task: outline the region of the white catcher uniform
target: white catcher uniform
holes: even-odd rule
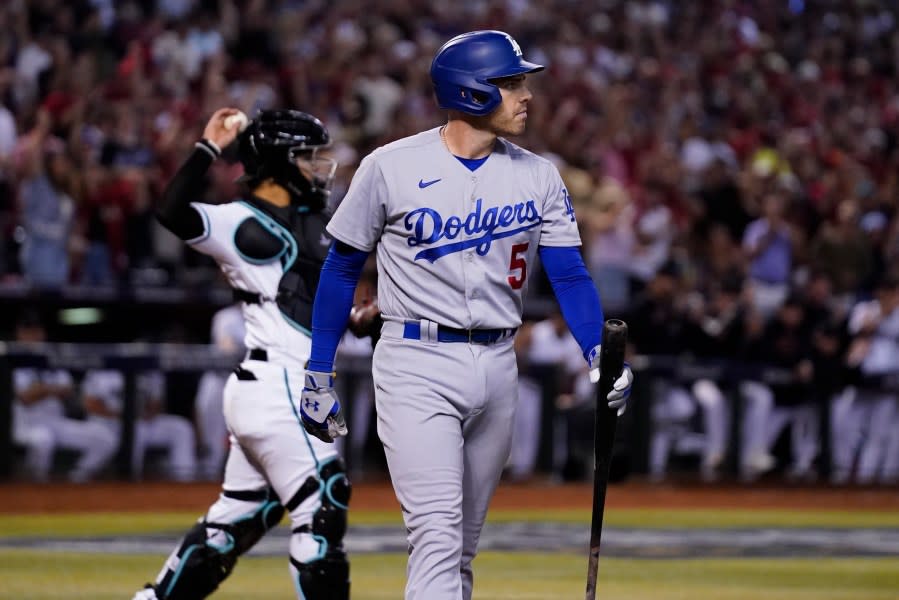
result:
[[[230,443],[221,494],[205,515],[185,534],[154,582],[134,596],[141,600],[194,600],[207,597],[229,576],[237,561],[288,513],[292,526],[288,552],[290,573],[298,598],[312,600],[349,600],[349,566],[342,546],[350,488],[334,446],[308,436],[302,423],[299,408],[311,343],[310,335],[312,302],[331,239],[325,234],[327,189],[337,164],[316,152],[328,145],[331,136],[316,117],[296,110],[263,110],[235,130],[228,120],[242,114],[235,108],[222,108],[212,114],[194,151],[181,166],[154,205],[159,222],[195,249],[215,259],[242,306],[247,356],[224,383],[223,411]],[[249,191],[245,199],[218,205],[196,202],[212,162],[234,141],[245,173],[241,177]]]
[[[335,447],[308,435],[299,420],[298,391],[303,388],[304,368],[311,345],[309,330],[285,317],[274,300],[285,269],[300,251],[282,224],[249,202],[239,201],[220,205],[192,204],[203,216],[206,227],[205,235],[187,242],[195,249],[215,258],[232,287],[258,294],[265,299],[261,302],[243,303],[242,308],[246,329],[244,344],[249,350],[248,357],[236,372],[230,375],[225,386],[223,403],[225,420],[230,434],[230,448],[225,467],[223,490],[258,490],[271,486],[283,503],[288,504],[309,476],[316,477],[321,466],[338,456]],[[247,220],[255,221],[270,231],[282,233],[285,241],[283,250],[265,261],[247,257],[235,243],[235,231]],[[312,494],[289,512],[296,527],[308,523],[319,504],[318,494]],[[318,551],[318,546],[308,538],[309,547],[291,554],[301,560]],[[312,241],[325,253],[332,240],[323,236]],[[210,516],[216,512],[217,506],[212,506]]]
[[[213,370],[204,372],[198,383],[195,401],[195,412],[202,455],[200,466],[200,476],[205,479],[219,480],[225,459],[228,436],[223,413],[223,395],[225,384],[230,373],[226,370]],[[243,314],[240,305],[233,304],[217,311],[213,317],[211,328],[211,342],[221,351],[231,353],[245,350],[243,345],[246,334]]]
[[[517,369],[512,339],[521,319],[527,275],[540,246],[580,246],[577,224],[559,173],[550,162],[499,137],[488,160],[472,172],[446,149],[437,128],[380,147],[362,161],[348,192],[327,227],[334,238],[363,251],[377,250],[379,304],[385,323],[372,359],[378,426],[394,487],[403,509],[410,548],[406,600],[453,600],[471,597],[473,560],[489,503],[509,454],[517,393]],[[464,334],[453,330],[476,330],[471,343],[441,343]]]

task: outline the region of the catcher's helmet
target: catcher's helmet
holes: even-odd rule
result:
[[[238,136],[238,157],[244,168],[245,174],[237,180],[253,187],[270,178],[287,189],[295,203],[313,208],[320,208],[326,204],[330,186],[337,164],[332,160],[316,156],[319,149],[330,145],[330,134],[319,119],[305,112],[294,110],[261,110]]]
[[[457,110],[474,115],[485,115],[495,110],[502,100],[499,90],[491,81],[499,78],[542,71],[544,67],[523,59],[521,50],[516,41],[504,31],[485,30],[466,33],[452,38],[439,49],[431,64],[430,73],[440,108]]]

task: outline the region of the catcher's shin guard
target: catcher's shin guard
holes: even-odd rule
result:
[[[201,600],[215,591],[221,582],[229,576],[239,556],[249,550],[269,530],[279,523],[285,511],[272,490],[247,492],[224,491],[220,500],[212,507],[228,514],[227,522],[198,521],[189,531],[178,548],[170,555],[157,579],[154,587],[157,600]]]
[[[342,543],[347,527],[347,511],[351,488],[345,474],[345,467],[340,459],[336,458],[322,466],[319,471],[318,489],[322,504],[313,516],[311,525],[304,525],[294,529],[291,550],[290,562],[299,598],[310,600],[349,600],[350,586],[349,565]],[[301,491],[308,488],[305,484]]]

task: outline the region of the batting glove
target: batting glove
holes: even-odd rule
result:
[[[607,396],[608,406],[613,409],[617,409],[619,417],[626,411],[628,398],[629,398],[634,377],[631,369],[628,363],[624,362],[622,373],[615,381],[612,389]],[[598,345],[588,354],[589,376],[591,383],[597,383],[600,378],[599,360],[601,355],[601,345]]]
[[[331,443],[339,437],[347,435],[348,431],[342,409],[336,393],[333,388],[334,380],[334,373],[311,371],[306,371],[305,378],[305,385],[301,395],[300,410],[304,427],[308,433],[327,443]]]

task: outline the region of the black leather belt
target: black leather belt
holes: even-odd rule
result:
[[[438,325],[437,330],[437,342],[484,344],[490,344],[511,336],[516,332],[517,328],[505,329],[474,329],[470,330],[454,328]],[[404,332],[403,337],[407,339],[421,339],[421,325],[419,321],[406,321],[404,325]]]
[[[247,357],[249,360],[264,361],[268,361],[268,355],[266,349],[253,348],[249,350]]]

